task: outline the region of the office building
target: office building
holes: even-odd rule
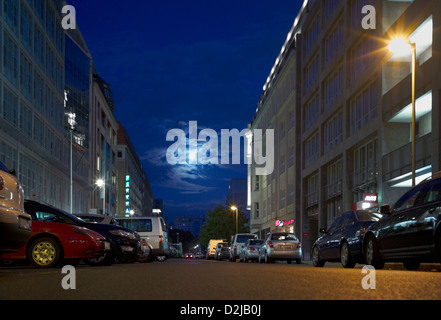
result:
[[[124,128],[118,120],[117,143],[117,158],[116,162],[117,166],[117,188],[118,192],[117,199],[117,216],[153,216],[153,195],[148,178],[143,168],[134,146],[125,128]]]
[[[26,198],[42,201],[68,211],[87,211],[89,191],[88,180],[88,157],[82,157],[87,151],[86,136],[82,139],[85,127],[78,127],[85,125],[81,114],[77,120],[79,125],[74,128],[73,161],[70,160],[70,132],[66,130],[67,119],[64,112],[79,108],[75,101],[67,99],[74,98],[72,86],[71,96],[64,94],[71,83],[66,79],[71,73],[71,68],[76,62],[70,62],[71,53],[70,48],[78,47],[78,43],[72,43],[61,26],[61,10],[60,1],[28,1],[6,0],[0,4],[0,46],[2,50],[2,61],[0,65],[0,158],[9,168],[15,168],[18,177],[23,185]],[[71,163],[73,168],[72,182],[73,186],[71,195],[71,177],[70,173]],[[88,70],[85,70],[85,80],[88,84]],[[88,101],[87,91],[85,96]]]
[[[118,124],[114,116],[114,104],[111,86],[102,79],[96,72],[93,76],[92,91],[92,100],[89,119],[91,124],[90,127],[90,134],[91,138],[89,142],[91,182],[93,186],[93,190],[90,197],[89,212],[98,213],[112,216],[116,216],[117,208],[117,178],[116,155]]]
[[[415,169],[416,183],[440,170],[440,103],[439,98],[441,86],[439,42],[432,41],[440,37],[441,2],[430,0],[398,1],[376,0],[367,1],[345,0],[304,1],[264,87],[251,128],[275,128],[275,171],[269,176],[255,176],[252,164],[249,171],[251,182],[251,227],[253,232],[262,234],[269,230],[292,230],[301,238],[305,254],[309,253],[313,242],[319,235],[318,228],[329,226],[336,217],[351,209],[376,207],[382,203],[392,203],[412,186],[412,140],[415,142]],[[412,51],[393,54],[388,48],[389,42],[398,35],[408,38],[416,47],[416,95],[415,140],[412,139],[411,101],[412,95]],[[362,22],[366,15],[362,9],[369,4],[375,9],[375,29],[364,28]]]

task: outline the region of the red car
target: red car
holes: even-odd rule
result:
[[[20,248],[18,252],[5,253],[0,256],[0,260],[27,260],[36,267],[43,268],[53,267],[60,263],[70,259],[72,263],[79,260],[94,257],[100,257],[104,255],[105,251],[110,250],[110,244],[103,236],[96,232],[86,228],[62,223],[41,221],[32,221],[32,234],[26,244]]]

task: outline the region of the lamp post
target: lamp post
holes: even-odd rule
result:
[[[389,50],[395,54],[411,51],[412,53],[412,123],[411,144],[412,152],[411,150],[412,172],[412,187],[416,186],[416,176],[415,144],[415,137],[416,107],[415,103],[416,89],[416,44],[411,42],[408,38],[403,38],[399,37],[392,40],[389,45]]]
[[[233,206],[230,207],[232,211],[235,211],[236,215],[236,235],[238,232],[238,209],[237,207],[233,205]]]
[[[75,119],[76,118],[76,114],[72,112],[65,112],[66,116],[68,117],[68,121],[70,133],[70,212],[72,215],[73,211],[73,132],[77,123]],[[65,92],[65,101],[67,101],[67,92]]]

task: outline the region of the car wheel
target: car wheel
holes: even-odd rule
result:
[[[349,244],[345,241],[341,246],[340,255],[341,259],[341,263],[344,268],[354,268],[355,264],[356,264],[350,254]]]
[[[265,263],[273,263],[274,262],[273,259],[269,258],[267,252],[265,255]]]
[[[315,246],[314,247],[312,253],[312,262],[314,267],[323,267],[325,265],[325,261],[324,260],[320,260],[319,254],[319,250],[317,245]]]
[[[376,269],[382,269],[384,266],[384,261],[381,257],[378,249],[378,245],[376,240],[374,236],[370,235],[366,242],[365,253],[365,260],[367,265],[371,265]]]
[[[31,244],[28,249],[28,259],[31,264],[36,267],[41,268],[50,268],[56,266],[62,257],[62,250],[59,242],[55,239],[47,237],[43,237],[35,240]]]

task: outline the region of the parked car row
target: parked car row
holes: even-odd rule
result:
[[[133,261],[138,260],[148,253],[148,247],[142,243],[138,234],[132,230],[115,225],[90,222],[85,221],[76,216],[65,212],[52,206],[29,200],[24,200],[24,210],[32,219],[32,232],[28,240],[15,252],[4,253],[0,256],[0,260],[26,260],[36,267],[45,268],[52,267],[62,263],[75,263],[81,260],[90,265],[109,265],[116,261]]]
[[[296,263],[301,263],[302,255],[301,243],[294,233],[282,232],[269,232],[265,238],[266,239],[258,239],[257,235],[245,233],[237,234],[233,236],[231,245],[229,246],[227,242],[220,242],[216,245],[214,256],[216,260],[228,259],[229,261],[234,262],[238,260],[242,262],[254,261],[270,263],[279,260],[283,260],[289,263],[296,260]]]
[[[425,180],[407,192],[391,207],[387,204],[380,207],[379,212],[367,211],[350,211],[335,220],[328,230],[320,229],[323,234],[314,244],[312,250],[312,261],[314,266],[321,267],[328,261],[341,261],[343,267],[351,268],[357,263],[365,263],[379,269],[383,268],[386,262],[402,262],[405,268],[409,270],[417,270],[422,262],[432,263],[441,262],[441,173],[437,173]]]

